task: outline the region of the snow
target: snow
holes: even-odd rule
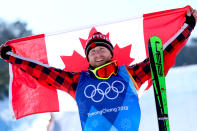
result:
[[[185,131],[187,130],[192,131],[196,131],[197,111],[197,101],[196,103],[197,95],[197,88],[196,84],[197,74],[197,65],[192,65],[194,66],[189,66],[174,68],[171,69],[166,78],[167,101],[168,105],[169,120],[170,124],[170,129],[173,131]],[[145,95],[140,99],[142,114],[140,127],[140,131],[144,131],[149,130],[154,131],[158,131],[158,127],[156,111],[154,100],[153,91],[152,87],[151,89],[147,91]]]
[[[197,88],[196,84],[197,72],[197,65],[188,66],[175,68],[171,69],[166,77],[166,85],[167,93],[168,107],[170,126],[171,131],[186,131],[184,130],[194,131],[196,130],[197,112]],[[46,131],[48,123],[50,118],[50,114],[44,113],[46,114],[41,114],[29,116],[15,121],[11,119],[11,114],[8,108],[8,99],[3,100],[5,101],[0,101],[0,130],[3,131]],[[140,127],[139,131],[158,131],[158,127],[156,111],[153,94],[153,90],[151,87],[140,99],[140,104],[142,113],[141,116],[141,120]],[[65,131],[80,131],[80,126],[78,117],[78,113],[74,112],[68,112],[66,113],[56,113],[55,122],[55,127],[56,131],[60,131],[61,129]],[[54,124],[52,124],[51,128],[54,128]]]

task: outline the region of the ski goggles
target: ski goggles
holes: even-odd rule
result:
[[[112,61],[112,62],[107,63],[98,67],[93,70],[90,69],[91,73],[92,71],[93,73],[94,74],[96,78],[101,79],[107,80],[108,79],[113,75],[116,75],[117,73],[117,65],[116,61]]]

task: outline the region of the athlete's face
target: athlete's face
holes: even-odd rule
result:
[[[112,56],[110,52],[106,47],[102,46],[96,46],[95,48],[91,49],[88,55],[90,65],[94,67],[98,67],[102,65],[111,60]]]

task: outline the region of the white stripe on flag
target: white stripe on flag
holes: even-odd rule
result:
[[[9,62],[9,77],[10,75],[9,84],[9,107],[12,117],[13,120],[16,120],[13,108],[12,103],[12,84],[11,84],[13,81],[13,77],[12,66]]]
[[[110,39],[113,45],[117,44],[121,47],[124,47],[128,45],[132,44],[130,57],[135,59],[133,63],[131,64],[134,64],[142,61],[146,58],[146,54],[145,50],[144,41],[143,22],[143,17],[140,17],[126,21],[121,22],[97,27],[98,31],[100,31],[105,34],[109,32],[110,34]]]
[[[96,26],[97,31],[102,32],[100,33],[107,34],[109,31],[109,37],[113,45],[118,44],[120,48],[121,47],[124,47],[128,45],[132,44],[130,57],[134,58],[136,60],[131,64],[137,63],[143,61],[146,57],[144,42],[143,21],[143,17],[140,17],[126,21],[115,23],[110,24],[106,25]],[[86,39],[87,39],[91,28],[70,32],[60,33],[50,35],[46,35],[45,40],[47,51],[48,61],[50,66],[58,67],[62,69],[64,68],[64,64],[60,58],[60,56],[71,56],[74,50],[84,57],[85,57],[85,55],[79,39],[79,38]]]
[[[12,52],[7,52],[7,54],[15,57],[16,58],[17,58],[31,62],[35,63],[39,65],[41,65],[45,67],[51,67],[47,64],[44,64],[38,61],[24,57],[17,55]]]
[[[118,44],[121,48],[129,45],[132,44],[131,50],[130,57],[135,59],[132,64],[134,64],[142,61],[146,58],[146,54],[144,40],[143,21],[143,17],[140,17],[132,19],[129,20],[116,23],[113,23],[105,25],[95,26],[96,30],[104,34],[105,34],[109,33],[109,38],[114,46]],[[66,67],[62,61],[60,56],[70,56],[72,55],[74,50],[84,57],[85,57],[85,55],[81,44],[79,38],[86,39],[88,38],[91,28],[86,28],[88,29],[84,29],[71,32],[66,32],[48,35],[46,35],[45,40],[46,47],[47,51],[48,62],[50,66],[53,66],[62,69]],[[145,90],[148,84],[148,82],[147,82],[143,84],[138,92],[138,96],[141,96]]]
[[[74,50],[78,52],[78,53],[84,57],[85,57],[85,55],[81,44],[79,38],[87,38],[89,34],[89,29],[84,29],[86,30],[81,30],[73,32],[60,33],[46,36],[45,39],[46,48],[47,52],[48,62],[50,66],[56,67],[61,69],[65,68],[65,66],[60,57],[61,56],[70,56],[72,55]]]
[[[183,25],[180,30],[170,39],[163,45],[163,50],[174,40],[176,39],[178,35],[180,35],[183,31],[188,25],[189,24],[184,23],[184,27]]]

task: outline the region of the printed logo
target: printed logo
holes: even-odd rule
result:
[[[104,98],[105,97],[110,100],[116,99],[119,95],[119,94],[123,92],[125,88],[125,84],[124,86],[123,82],[117,80],[115,81],[110,85],[108,82],[100,82],[97,86],[97,87],[94,85],[89,85],[85,87],[84,94],[86,98],[90,98],[93,102],[101,102]]]

